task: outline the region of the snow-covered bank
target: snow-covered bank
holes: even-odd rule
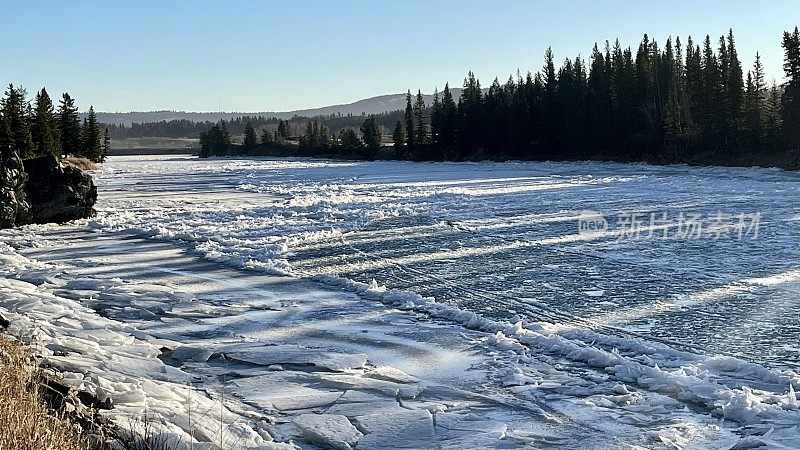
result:
[[[786,347],[763,358],[783,364],[771,368],[733,356],[749,356],[746,343],[765,349],[769,332],[788,341],[797,329],[791,294],[798,280],[792,264],[798,250],[790,244],[798,218],[795,200],[777,201],[798,188],[792,175],[763,170],[660,168],[595,164],[476,164],[336,163],[321,161],[221,161],[116,159],[98,175],[103,200],[97,220],[72,227],[32,227],[0,233],[8,246],[0,292],[0,311],[15,311],[16,333],[35,329],[44,354],[78,382],[120,398],[111,414],[147,411],[178,439],[192,434],[208,446],[268,447],[275,444],[369,448],[509,448],[524,447],[663,448],[798,447],[800,415],[796,392],[800,383]],[[703,212],[757,201],[774,209],[762,242],[623,242],[577,236],[576,220],[588,200],[597,208],[689,208]],[[718,334],[716,345],[732,356],[716,356],[703,325],[714,330],[720,320],[747,330],[751,335]],[[640,338],[652,332],[657,337],[705,347],[707,355]],[[732,202],[721,195],[735,185],[742,193]],[[668,330],[685,325],[683,335]]]

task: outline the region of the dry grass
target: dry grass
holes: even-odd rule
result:
[[[88,448],[87,444],[81,441],[80,431],[77,426],[66,419],[53,415],[46,405],[44,400],[41,373],[29,354],[23,346],[6,336],[0,335],[0,450],[83,450]]]
[[[71,166],[83,170],[94,170],[100,167],[95,163],[86,158],[80,157],[68,156],[62,160],[62,163],[68,166]]]

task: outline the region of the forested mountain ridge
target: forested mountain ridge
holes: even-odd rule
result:
[[[345,116],[350,115],[356,116],[385,113],[404,109],[406,100],[404,92],[397,94],[389,94],[363,99],[350,103],[313,108],[279,112],[203,112],[165,111],[121,112],[97,112],[98,121],[105,124],[125,125],[130,128],[133,123],[143,124],[166,121],[215,122],[222,120],[227,121],[242,117],[259,117],[282,119],[289,119],[295,116],[308,117],[339,115]],[[456,101],[460,95],[460,89],[453,89],[453,94]],[[432,102],[434,94],[424,95],[427,102]]]

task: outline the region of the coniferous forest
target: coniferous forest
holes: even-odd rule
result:
[[[397,121],[390,127],[392,148],[382,147],[375,116],[365,117],[359,130],[347,126],[334,133],[324,124],[326,117],[307,121],[303,135],[294,144],[286,130],[256,130],[251,121],[244,124],[248,138],[243,145],[232,145],[226,122],[220,122],[201,134],[202,156],[263,153],[365,158],[379,157],[418,160],[540,159],[563,160],[600,159],[662,163],[798,166],[800,145],[800,33],[797,28],[782,35],[785,84],[768,83],[760,57],[744,64],[739,58],[733,31],[713,42],[709,35],[701,42],[668,38],[662,45],[645,35],[636,48],[623,48],[619,42],[595,45],[587,62],[581,56],[558,63],[551,49],[546,49],[543,67],[536,73],[516,74],[503,83],[496,78],[486,90],[471,72],[465,78],[460,98],[455,102],[447,84],[427,106],[421,94],[408,93],[406,110],[390,114]],[[253,138],[259,134],[261,145]]]
[[[27,97],[27,92],[24,88],[8,85],[4,97],[0,102],[0,152],[8,151],[16,154],[23,159],[29,159],[44,155],[84,157],[94,162],[101,162],[107,153],[110,143],[110,139],[107,128],[103,133],[92,106],[81,122],[74,99],[67,93],[63,94],[56,108],[47,91],[43,88],[37,92],[32,103]]]

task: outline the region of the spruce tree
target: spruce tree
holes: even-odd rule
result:
[[[59,104],[58,113],[58,124],[61,143],[61,150],[64,154],[73,155],[77,155],[81,154],[81,127],[78,115],[78,111],[73,100],[68,93],[64,93]]]
[[[381,144],[381,133],[375,121],[374,116],[368,116],[364,121],[360,129],[363,141],[368,152],[364,155],[369,159],[373,158],[379,149]]]
[[[465,79],[458,105],[458,114],[459,124],[457,128],[459,133],[458,142],[458,148],[461,153],[458,158],[464,158],[473,154],[480,150],[483,136],[483,113],[482,108],[483,98],[479,80],[475,76],[471,70]]]
[[[409,89],[407,93],[406,98],[407,102],[404,115],[406,134],[406,145],[410,148],[414,147],[416,138],[414,118],[414,110],[412,104],[412,97]]]
[[[248,121],[245,127],[244,133],[243,146],[245,150],[247,150],[255,148],[257,144],[256,132],[253,126],[252,122]]]
[[[785,137],[792,149],[800,150],[800,30],[796,27],[793,33],[785,32],[783,38],[782,45],[784,49],[784,69],[787,81],[784,87],[784,91],[781,100],[781,115],[782,129]]]
[[[267,128],[262,129],[262,130],[260,138],[261,138],[261,143],[264,144],[272,144],[273,142],[274,135],[270,132],[268,128]]]
[[[83,151],[81,155],[94,162],[100,162],[102,158],[102,145],[101,140],[102,138],[97,118],[92,105],[90,108],[87,117],[84,121],[83,129],[81,134]]]
[[[427,107],[426,107],[423,96],[419,90],[413,107],[414,125],[414,130],[415,136],[414,141],[416,145],[425,145],[428,141]]]
[[[400,148],[404,145],[405,141],[405,132],[402,121],[398,120],[395,125],[395,127],[392,136],[393,144],[396,152],[399,152]]]
[[[732,122],[732,129],[736,129],[742,108],[743,90],[743,73],[742,69],[735,46],[733,31],[730,28],[727,40],[728,65],[727,74],[727,79],[725,85],[727,97],[727,106],[729,110],[728,114]]]
[[[54,110],[53,103],[44,87],[36,95],[32,132],[35,147],[37,156],[51,154],[56,156],[60,156],[60,140],[58,134],[58,125]]]
[[[442,100],[441,113],[441,126],[437,138],[442,154],[445,159],[450,159],[455,158],[454,149],[456,141],[456,127],[458,119],[458,115],[457,106],[447,83],[444,88]]]
[[[433,100],[430,111],[430,138],[431,142],[436,142],[441,132],[442,120],[442,107],[438,90],[438,87],[434,92]]]
[[[103,138],[102,151],[101,162],[105,162],[108,156],[110,148],[111,142],[110,134],[107,126],[104,131]]]
[[[29,120],[26,115],[28,108],[28,104],[26,100],[26,92],[23,88],[14,87],[13,84],[9,84],[2,103],[2,111],[6,137],[6,142],[21,158],[26,159],[35,156],[35,148],[29,124]]]

